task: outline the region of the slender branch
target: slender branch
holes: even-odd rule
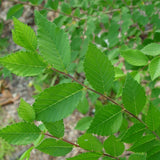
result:
[[[72,15],[70,15],[65,13],[60,11],[61,10],[55,10],[48,8],[44,7],[41,5],[36,5],[32,4],[29,2],[21,2],[23,1],[20,2],[16,0],[8,0],[8,1],[16,3],[25,5],[33,7],[37,7],[39,9],[45,9],[45,10],[60,14],[64,15],[65,16],[70,17],[77,20],[81,20],[83,19]]]
[[[54,136],[47,133],[43,134],[50,137],[60,140],[61,140],[70,144],[76,147],[80,147],[80,146],[65,139],[62,139]]]
[[[79,148],[81,148],[79,145],[69,141],[63,138],[62,139],[54,136],[47,133],[44,133],[44,135],[51,137],[58,140],[63,140],[61,141],[67,142],[67,143]],[[103,156],[106,156],[117,160],[121,160],[118,158],[105,153],[103,153]],[[82,149],[83,149],[83,148],[82,147]]]
[[[39,9],[43,9],[53,12],[64,15],[70,17],[74,19],[81,20],[85,18],[81,18],[71,15],[65,13],[60,11],[61,10],[56,10],[44,7],[41,5],[36,5],[32,4],[29,2],[21,2],[23,1],[20,2],[16,0],[8,0],[8,1],[20,4],[27,5],[33,7],[37,7]],[[115,9],[103,12],[105,14],[111,14],[118,11],[121,11],[121,9],[117,8],[119,9]],[[81,9],[81,13],[87,15],[85,16],[97,17],[97,18],[100,16],[96,15],[91,15],[89,14],[85,11]],[[135,5],[137,6],[128,6],[129,9],[137,8],[140,6]]]
[[[136,119],[146,127],[146,129],[147,129],[153,133],[151,134],[154,134],[159,141],[160,139],[160,138],[155,132],[150,130],[146,124],[145,122],[144,122],[139,118],[135,115],[133,114],[129,111],[125,109],[123,105],[118,103],[114,100],[108,96],[104,95],[101,93],[91,88],[90,88],[78,80],[74,77],[70,75],[69,74],[58,70],[54,68],[52,68],[52,70],[61,74],[72,79],[74,81],[78,83],[87,89],[105,98],[110,101],[114,104],[120,106],[124,112]]]

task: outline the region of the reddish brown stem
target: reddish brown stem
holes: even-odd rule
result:
[[[54,136],[47,133],[43,134],[50,137],[51,137],[55,139],[61,140],[70,144],[76,147],[77,147],[81,148],[80,146],[67,140],[63,138],[62,139]],[[105,153],[103,153],[103,155],[117,160],[121,160],[118,158]],[[84,148],[82,148],[82,149],[83,149]]]
[[[52,68],[52,70],[57,72],[65,76],[70,78],[74,81],[78,83],[87,89],[105,98],[110,101],[114,104],[120,106],[124,112],[138,120],[139,122],[143,124],[146,128],[152,132],[152,134],[153,134],[158,138],[156,139],[160,140],[160,138],[155,132],[150,130],[146,124],[139,118],[135,115],[133,114],[129,111],[125,109],[123,105],[118,103],[114,100],[108,96],[104,95],[103,94],[99,92],[94,90],[95,89],[90,88],[78,80],[72,76],[64,72],[58,70],[54,68]]]

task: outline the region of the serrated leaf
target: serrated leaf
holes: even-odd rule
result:
[[[66,117],[73,112],[81,98],[82,92],[82,86],[78,84],[74,83],[66,83],[58,85],[49,88],[43,91],[38,97],[33,105],[34,108],[36,113],[36,120],[40,120],[46,122],[53,122],[58,121]]]
[[[79,103],[77,107],[77,110],[83,114],[86,114],[89,110],[89,106],[88,101],[86,97],[86,92],[83,92],[81,101]]]
[[[146,135],[148,136],[144,136],[138,139],[137,140],[129,149],[130,151],[137,152],[146,152],[150,150],[151,148],[157,144],[159,143],[157,142],[155,137],[152,135]]]
[[[70,61],[71,57],[70,58],[71,53],[70,49],[69,40],[67,35],[64,31],[57,27],[54,23],[50,22],[45,18],[37,11],[36,10],[35,15],[36,19],[38,28],[38,43],[40,52],[47,61],[57,69],[61,71],[66,71],[66,68],[70,65]]]
[[[32,106],[26,102],[22,99],[21,99],[19,108],[18,109],[18,113],[19,117],[20,117],[24,120],[30,122],[34,121],[35,119],[35,112]]]
[[[76,156],[71,158],[67,158],[67,160],[98,160],[102,155],[97,153],[91,152],[85,152],[87,153],[82,153]]]
[[[21,156],[19,160],[29,160],[31,151],[35,148],[33,147],[30,148],[24,152]]]
[[[59,7],[58,6],[59,0],[53,0],[55,1],[49,0],[48,0],[47,5],[49,7],[55,10]]]
[[[19,4],[15,5],[11,7],[10,8],[7,13],[7,20],[10,19],[12,19],[13,16],[17,18],[19,18],[22,14],[24,9],[23,4]]]
[[[84,117],[79,120],[75,128],[76,129],[82,131],[87,130],[89,127],[93,119],[92,117],[86,116],[88,117]]]
[[[60,138],[64,136],[64,125],[63,120],[59,120],[61,121],[51,122],[47,122],[49,123],[45,122],[44,124],[48,131],[50,133],[54,136]]]
[[[33,29],[29,26],[25,24],[24,24],[15,18],[13,18],[14,24],[14,30],[12,30],[12,34],[14,42],[19,45],[27,49],[28,50],[32,51],[36,51],[37,47],[37,38],[35,33]]]
[[[135,154],[131,154],[128,160],[146,160],[146,155],[143,153],[133,153]]]
[[[122,123],[123,118],[121,113],[122,111],[120,107],[115,105],[110,104],[106,106],[105,106],[97,111],[96,110],[95,116],[88,130],[86,131],[89,133],[94,133],[99,135],[106,136],[116,133],[119,129]]]
[[[18,145],[24,145],[29,144],[36,140],[39,136],[41,132],[39,128],[33,124],[28,123],[24,122],[20,122],[20,123],[13,124],[4,128],[3,127],[0,131],[0,137],[1,137],[9,143],[11,144]]]
[[[160,44],[152,43],[150,43],[150,44],[146,46],[141,50],[144,54],[154,56],[160,55]]]
[[[94,152],[102,152],[103,145],[102,144],[96,137],[91,134],[87,134],[87,133],[83,135],[78,138],[78,143],[80,147],[86,150]]]
[[[125,147],[123,143],[118,140],[113,134],[112,136],[111,136],[105,140],[104,144],[104,148],[106,152],[107,153],[108,153],[113,156],[117,156],[121,155],[124,151]]]
[[[18,51],[20,52],[13,53],[8,55],[1,58],[0,59],[0,64],[2,64],[2,65],[13,73],[19,76],[34,76],[39,74],[43,72],[47,65],[48,64],[44,63],[42,58],[37,53],[29,52],[25,51],[27,52]]]
[[[67,14],[71,14],[72,11],[70,5],[67,3],[63,2],[61,5],[61,11]]]
[[[143,134],[146,129],[146,127],[142,124],[140,123],[136,123],[128,129],[123,136],[121,140],[122,141],[128,143],[133,143],[133,142],[137,141],[138,138],[142,137]]]
[[[136,115],[138,115],[142,110],[146,102],[146,99],[145,92],[143,88],[140,84],[136,83],[138,82],[134,80],[131,75],[127,74],[127,75],[124,88],[122,94],[122,98],[124,106],[127,110]]]
[[[121,51],[121,56],[124,57],[125,60],[130,64],[136,66],[143,66],[148,64],[148,59],[141,51],[137,50],[128,49],[128,50]]]
[[[70,152],[71,150],[72,152],[73,145],[70,144],[61,140],[57,140],[50,138],[46,139],[45,139],[40,145],[35,148],[39,150],[40,150],[40,151],[55,157],[59,156],[63,156]]]
[[[152,81],[156,79],[156,78],[160,76],[160,57],[154,57],[156,58],[152,59],[150,64],[149,65],[149,70],[151,77]]]
[[[147,153],[147,160],[159,160],[160,156],[160,145],[159,145],[152,147]]]
[[[109,90],[112,86],[114,79],[114,68],[111,63],[108,59],[95,45],[91,44],[90,44],[88,48],[88,50],[85,58],[84,67],[85,72],[87,79],[92,86],[95,90],[100,92],[103,93]]]
[[[150,105],[146,118],[146,123],[150,130],[151,129],[153,131],[154,131],[160,127],[160,113],[159,109],[152,105]]]

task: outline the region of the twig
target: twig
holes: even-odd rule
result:
[[[143,124],[146,128],[147,129],[153,133],[157,138],[159,141],[160,139],[160,138],[155,132],[150,130],[146,124],[139,118],[135,115],[133,114],[129,111],[125,109],[123,105],[118,103],[114,100],[108,96],[104,95],[101,93],[91,88],[90,88],[78,80],[72,76],[68,74],[58,70],[54,68],[52,68],[52,70],[57,72],[65,76],[70,78],[74,81],[78,83],[87,89],[105,98],[110,101],[114,104],[121,107],[124,112],[138,120],[139,122]]]
[[[51,137],[58,140],[61,140],[76,147],[81,148],[79,145],[69,141],[63,138],[62,139],[54,136],[47,133],[44,133],[44,135]],[[121,160],[118,158],[105,153],[103,153],[103,156],[106,156],[117,160]],[[82,149],[83,149],[83,148],[82,147]]]

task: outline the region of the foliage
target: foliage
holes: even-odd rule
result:
[[[14,42],[22,47],[22,50],[0,58],[0,63],[9,70],[19,76],[37,76],[49,72],[53,72],[59,83],[44,90],[40,89],[32,107],[22,99],[18,112],[23,121],[0,129],[0,136],[8,142],[12,144],[23,145],[33,143],[32,147],[22,155],[21,159],[28,158],[33,148],[37,149],[47,154],[54,156],[63,156],[70,152],[76,146],[88,151],[68,159],[72,160],[109,159],[127,159],[123,152],[126,151],[125,144],[129,145],[128,151],[132,151],[128,158],[132,160],[159,160],[160,156],[160,126],[159,119],[160,115],[159,96],[159,90],[158,85],[160,74],[160,48],[158,43],[160,39],[159,28],[159,18],[157,14],[160,3],[154,0],[149,3],[146,1],[132,1],[127,0],[118,2],[99,0],[91,1],[87,0],[83,1],[74,0],[64,1],[56,1],[48,0],[44,7],[41,0],[32,0],[28,3],[23,1],[19,4],[26,4],[40,8],[44,8],[45,12],[35,10],[35,21],[37,28],[37,35],[32,28],[21,22],[15,17],[19,17],[21,12],[14,10],[15,6],[9,10],[9,18],[13,14],[14,29],[12,32]],[[69,116],[76,109],[82,113],[87,114],[90,104],[95,107],[95,114],[84,117],[77,123],[75,129],[86,131],[83,135],[78,138],[77,144],[69,141],[63,138],[65,130],[63,119]],[[49,10],[59,14],[52,22],[47,20],[46,14]],[[101,142],[98,140],[97,135],[107,138]],[[36,126],[36,121],[41,121],[42,125]],[[82,73],[85,73],[85,78],[80,77]],[[148,95],[147,88],[151,94]]]

